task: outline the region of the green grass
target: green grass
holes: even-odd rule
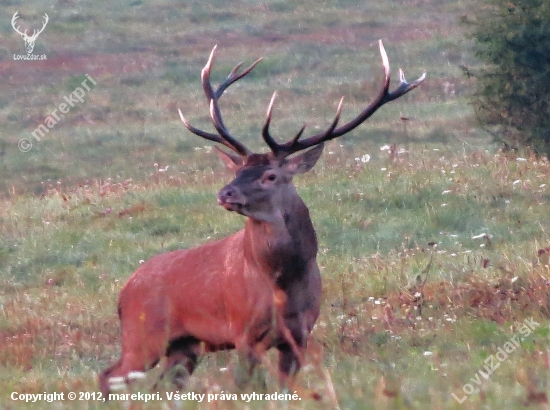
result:
[[[507,359],[484,386],[485,399],[477,394],[468,399],[468,403],[518,409],[528,393],[514,381],[524,373],[542,371],[540,357],[546,355],[548,302],[546,291],[536,294],[535,275],[547,275],[548,266],[537,263],[537,249],[548,243],[548,204],[542,200],[547,188],[540,188],[550,169],[550,164],[532,159],[522,163],[498,153],[476,151],[427,150],[413,145],[406,160],[403,154],[391,163],[385,151],[375,154],[368,164],[349,160],[347,152],[327,153],[315,171],[297,180],[300,192],[310,207],[320,240],[319,262],[323,271],[325,294],[322,313],[313,342],[325,355],[305,369],[301,384],[306,390],[319,392],[326,406],[333,405],[329,389],[332,385],[341,408],[363,408],[365,402],[394,407],[443,405],[451,409],[455,404],[450,393],[460,393],[462,385],[481,368],[485,359],[518,332],[516,324],[532,316],[543,326]],[[115,298],[125,278],[141,261],[159,252],[187,247],[231,233],[243,225],[240,217],[219,209],[212,198],[226,176],[219,166],[207,171],[194,172],[194,179],[168,172],[155,174],[145,184],[97,182],[70,192],[53,189],[40,199],[22,195],[4,203],[2,214],[4,277],[1,299],[3,316],[0,331],[8,343],[1,361],[8,390],[45,391],[95,390],[94,375],[118,353]],[[192,380],[189,391],[208,391],[210,383],[219,383],[225,392],[236,392],[232,378],[216,369],[236,366],[231,354],[208,357]],[[477,292],[487,292],[503,283],[519,283],[533,295],[526,305],[519,299],[487,300],[488,306],[479,305]],[[434,259],[429,271],[421,316],[410,299],[415,276],[425,277],[432,252]],[[446,306],[436,288],[446,283],[448,295],[462,294],[462,300]],[[472,239],[482,231],[491,234],[490,246],[484,238]],[[531,181],[529,188],[512,184],[520,178]],[[390,306],[394,319],[384,319],[384,306]],[[13,344],[14,337],[28,338],[29,344]],[[307,401],[295,408],[314,408],[315,402]],[[268,388],[278,389],[267,371]],[[436,241],[436,249],[427,244]]]
[[[183,408],[273,408],[316,409],[486,408],[517,409],[543,403],[548,392],[549,268],[547,253],[537,254],[550,243],[549,162],[523,153],[503,153],[478,129],[467,101],[475,86],[461,75],[460,64],[476,64],[457,23],[461,14],[474,13],[466,2],[435,0],[427,2],[288,1],[170,2],[137,0],[98,5],[66,2],[46,11],[36,2],[0,6],[6,17],[18,10],[27,19],[47,11],[51,21],[37,41],[35,53],[47,53],[49,66],[12,61],[12,53],[23,53],[22,43],[5,18],[0,28],[7,41],[0,49],[0,64],[7,71],[0,85],[0,384],[0,407],[14,409],[73,408],[124,408],[125,403],[68,402],[54,404],[11,401],[10,393],[97,392],[96,375],[120,354],[116,300],[122,284],[142,261],[162,252],[195,246],[242,229],[243,218],[216,205],[215,193],[231,179],[206,142],[184,130],[176,113],[179,107],[197,127],[212,130],[200,84],[200,72],[214,43],[219,49],[212,80],[220,82],[236,63],[264,56],[263,62],[221,99],[222,112],[230,131],[254,150],[266,151],[259,137],[270,95],[278,89],[271,133],[284,141],[307,122],[307,132],[317,132],[331,122],[341,95],[345,100],[342,122],[355,116],[377,92],[382,72],[375,40],[383,37],[396,83],[398,66],[405,69],[409,81],[427,71],[427,82],[399,101],[393,102],[348,136],[327,144],[322,158],[312,172],[295,179],[298,190],[310,209],[320,244],[318,262],[323,273],[323,306],[298,383],[300,402],[249,402],[183,403]],[[187,392],[240,394],[232,376],[239,366],[233,353],[206,356],[191,380]],[[519,332],[520,323],[532,316],[540,325],[503,363],[462,405],[454,400],[494,353]],[[26,153],[16,147],[88,74],[98,83],[95,88]],[[270,354],[246,392],[280,390],[273,376],[274,354]],[[153,370],[147,380],[133,388],[146,392],[159,371]],[[164,403],[134,403],[139,408],[180,408]],[[401,152],[392,156],[385,146],[394,144]],[[405,127],[399,116],[411,117]]]

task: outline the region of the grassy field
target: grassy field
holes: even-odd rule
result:
[[[468,2],[444,0],[364,2],[350,1],[226,1],[173,3],[166,1],[126,0],[104,5],[67,0],[48,5],[34,1],[1,3],[0,91],[0,408],[5,409],[264,409],[495,409],[546,408],[549,387],[550,347],[548,320],[550,316],[550,161],[524,153],[501,152],[477,126],[467,99],[475,85],[461,76],[460,65],[476,65],[458,22],[461,15],[476,12]],[[209,130],[208,110],[200,85],[200,72],[213,45],[219,45],[212,81],[220,81],[237,62],[265,58],[252,74],[225,94],[221,103],[228,128],[252,149],[263,150],[260,132],[269,98],[278,89],[272,131],[282,139],[292,136],[305,121],[311,131],[328,126],[341,96],[345,97],[343,120],[353,117],[377,92],[383,71],[375,42],[383,38],[397,84],[397,67],[402,67],[410,80],[428,71],[426,83],[405,97],[385,107],[355,132],[327,145],[322,158],[312,172],[295,179],[300,194],[310,209],[319,239],[324,292],[321,316],[313,332],[306,365],[297,381],[298,401],[167,401],[164,392],[174,389],[163,385],[163,402],[117,401],[106,404],[92,400],[25,403],[11,398],[12,393],[97,392],[96,375],[120,354],[117,297],[123,283],[142,261],[161,252],[194,246],[241,229],[244,219],[217,206],[215,193],[231,179],[206,142],[184,130],[176,112],[179,107],[196,126]],[[250,386],[238,391],[233,376],[239,367],[234,353],[206,356],[189,383],[188,392],[214,395],[280,391],[273,375],[275,359],[270,353]],[[13,54],[24,53],[23,42],[9,24],[16,9],[30,25],[37,25],[46,11],[51,21],[37,40],[34,53],[47,55],[47,61],[13,61]],[[38,141],[31,134],[88,76],[97,84]],[[148,392],[158,370],[133,386],[135,392]],[[33,144],[29,152],[21,152],[17,143],[25,137]]]

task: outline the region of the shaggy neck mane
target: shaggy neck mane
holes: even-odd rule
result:
[[[270,274],[280,288],[284,288],[295,279],[299,279],[306,273],[308,263],[316,258],[317,250],[317,243],[316,234],[309,216],[309,210],[297,194],[291,196],[285,203],[285,207],[275,220],[268,222],[247,218],[245,226],[244,239],[244,255],[248,264]]]

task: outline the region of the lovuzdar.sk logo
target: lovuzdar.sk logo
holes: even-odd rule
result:
[[[24,41],[25,45],[25,49],[27,54],[14,54],[14,60],[45,60],[47,59],[45,54],[39,55],[32,54],[33,52],[36,40],[43,31],[48,23],[49,19],[48,15],[45,12],[43,18],[44,20],[42,26],[39,30],[33,30],[32,35],[27,34],[28,28],[22,31],[17,23],[17,19],[19,18],[19,11],[16,11],[12,17],[11,24],[16,33],[20,35]]]

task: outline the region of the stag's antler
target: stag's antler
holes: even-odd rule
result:
[[[242,62],[236,65],[227,77],[226,81],[219,85],[218,89],[215,92],[210,82],[210,74],[217,46],[214,46],[207,63],[201,73],[201,78],[204,92],[210,105],[210,114],[214,126],[220,135],[209,133],[198,129],[192,126],[185,118],[180,110],[178,110],[182,121],[187,128],[195,134],[212,141],[220,143],[228,147],[242,156],[250,155],[251,151],[243,144],[230,135],[224,124],[218,104],[218,100],[226,89],[232,84],[248,74],[263,58],[258,59],[243,72],[238,74],[238,71],[242,65]]]
[[[277,158],[283,158],[297,152],[343,135],[351,131],[370,117],[379,108],[383,105],[402,96],[419,85],[425,79],[426,73],[412,83],[408,83],[405,78],[404,73],[401,69],[399,69],[401,85],[394,91],[389,93],[390,79],[390,69],[388,57],[381,40],[379,40],[379,46],[383,64],[384,74],[383,86],[377,98],[358,115],[354,119],[343,125],[337,128],[343,104],[343,98],[340,100],[334,120],[326,131],[314,135],[303,140],[299,140],[305,128],[305,125],[293,139],[284,144],[280,144],[275,141],[269,133],[269,129],[272,113],[273,105],[276,94],[273,95],[267,113],[267,118],[262,133],[263,138]]]
[[[384,72],[384,79],[382,88],[377,98],[352,120],[338,128],[338,124],[343,105],[343,98],[340,100],[335,117],[331,124],[326,131],[314,135],[300,141],[300,139],[305,129],[305,124],[293,139],[283,144],[277,143],[270,134],[269,130],[276,93],[272,97],[268,107],[266,120],[262,130],[262,136],[276,158],[283,159],[292,154],[346,134],[368,119],[372,115],[383,105],[402,96],[418,86],[425,79],[426,73],[410,84],[406,80],[403,71],[399,69],[401,85],[393,92],[389,92],[390,80],[390,70],[389,61],[383,43],[379,39],[379,45]],[[223,122],[218,104],[218,100],[228,86],[248,74],[262,59],[256,61],[240,74],[236,74],[243,63],[238,64],[231,72],[225,82],[220,85],[215,92],[211,86],[209,78],[216,46],[214,48],[207,63],[202,72],[202,83],[206,96],[210,103],[210,113],[214,126],[220,135],[209,133],[195,128],[187,121],[179,109],[180,117],[186,127],[195,134],[212,141],[221,143],[243,156],[248,156],[252,152],[229,134]]]
[[[16,21],[19,17],[18,12],[18,11],[13,15],[11,23],[14,30],[24,38],[32,40],[35,40],[38,36],[45,28],[49,20],[47,13],[44,13],[44,20],[42,28],[39,30],[33,30],[33,35],[28,37],[27,33],[26,35],[27,29],[23,32],[19,31],[19,26],[15,26]]]
[[[17,19],[19,18],[18,11],[16,11],[12,18],[11,24],[13,28],[16,32],[22,36],[27,36],[26,33],[26,29],[25,32],[21,32],[18,25],[16,28],[15,24]]]
[[[35,38],[44,30],[49,20],[47,13],[44,13],[44,20],[43,25],[41,29],[37,31],[33,31],[33,36],[31,37]]]

